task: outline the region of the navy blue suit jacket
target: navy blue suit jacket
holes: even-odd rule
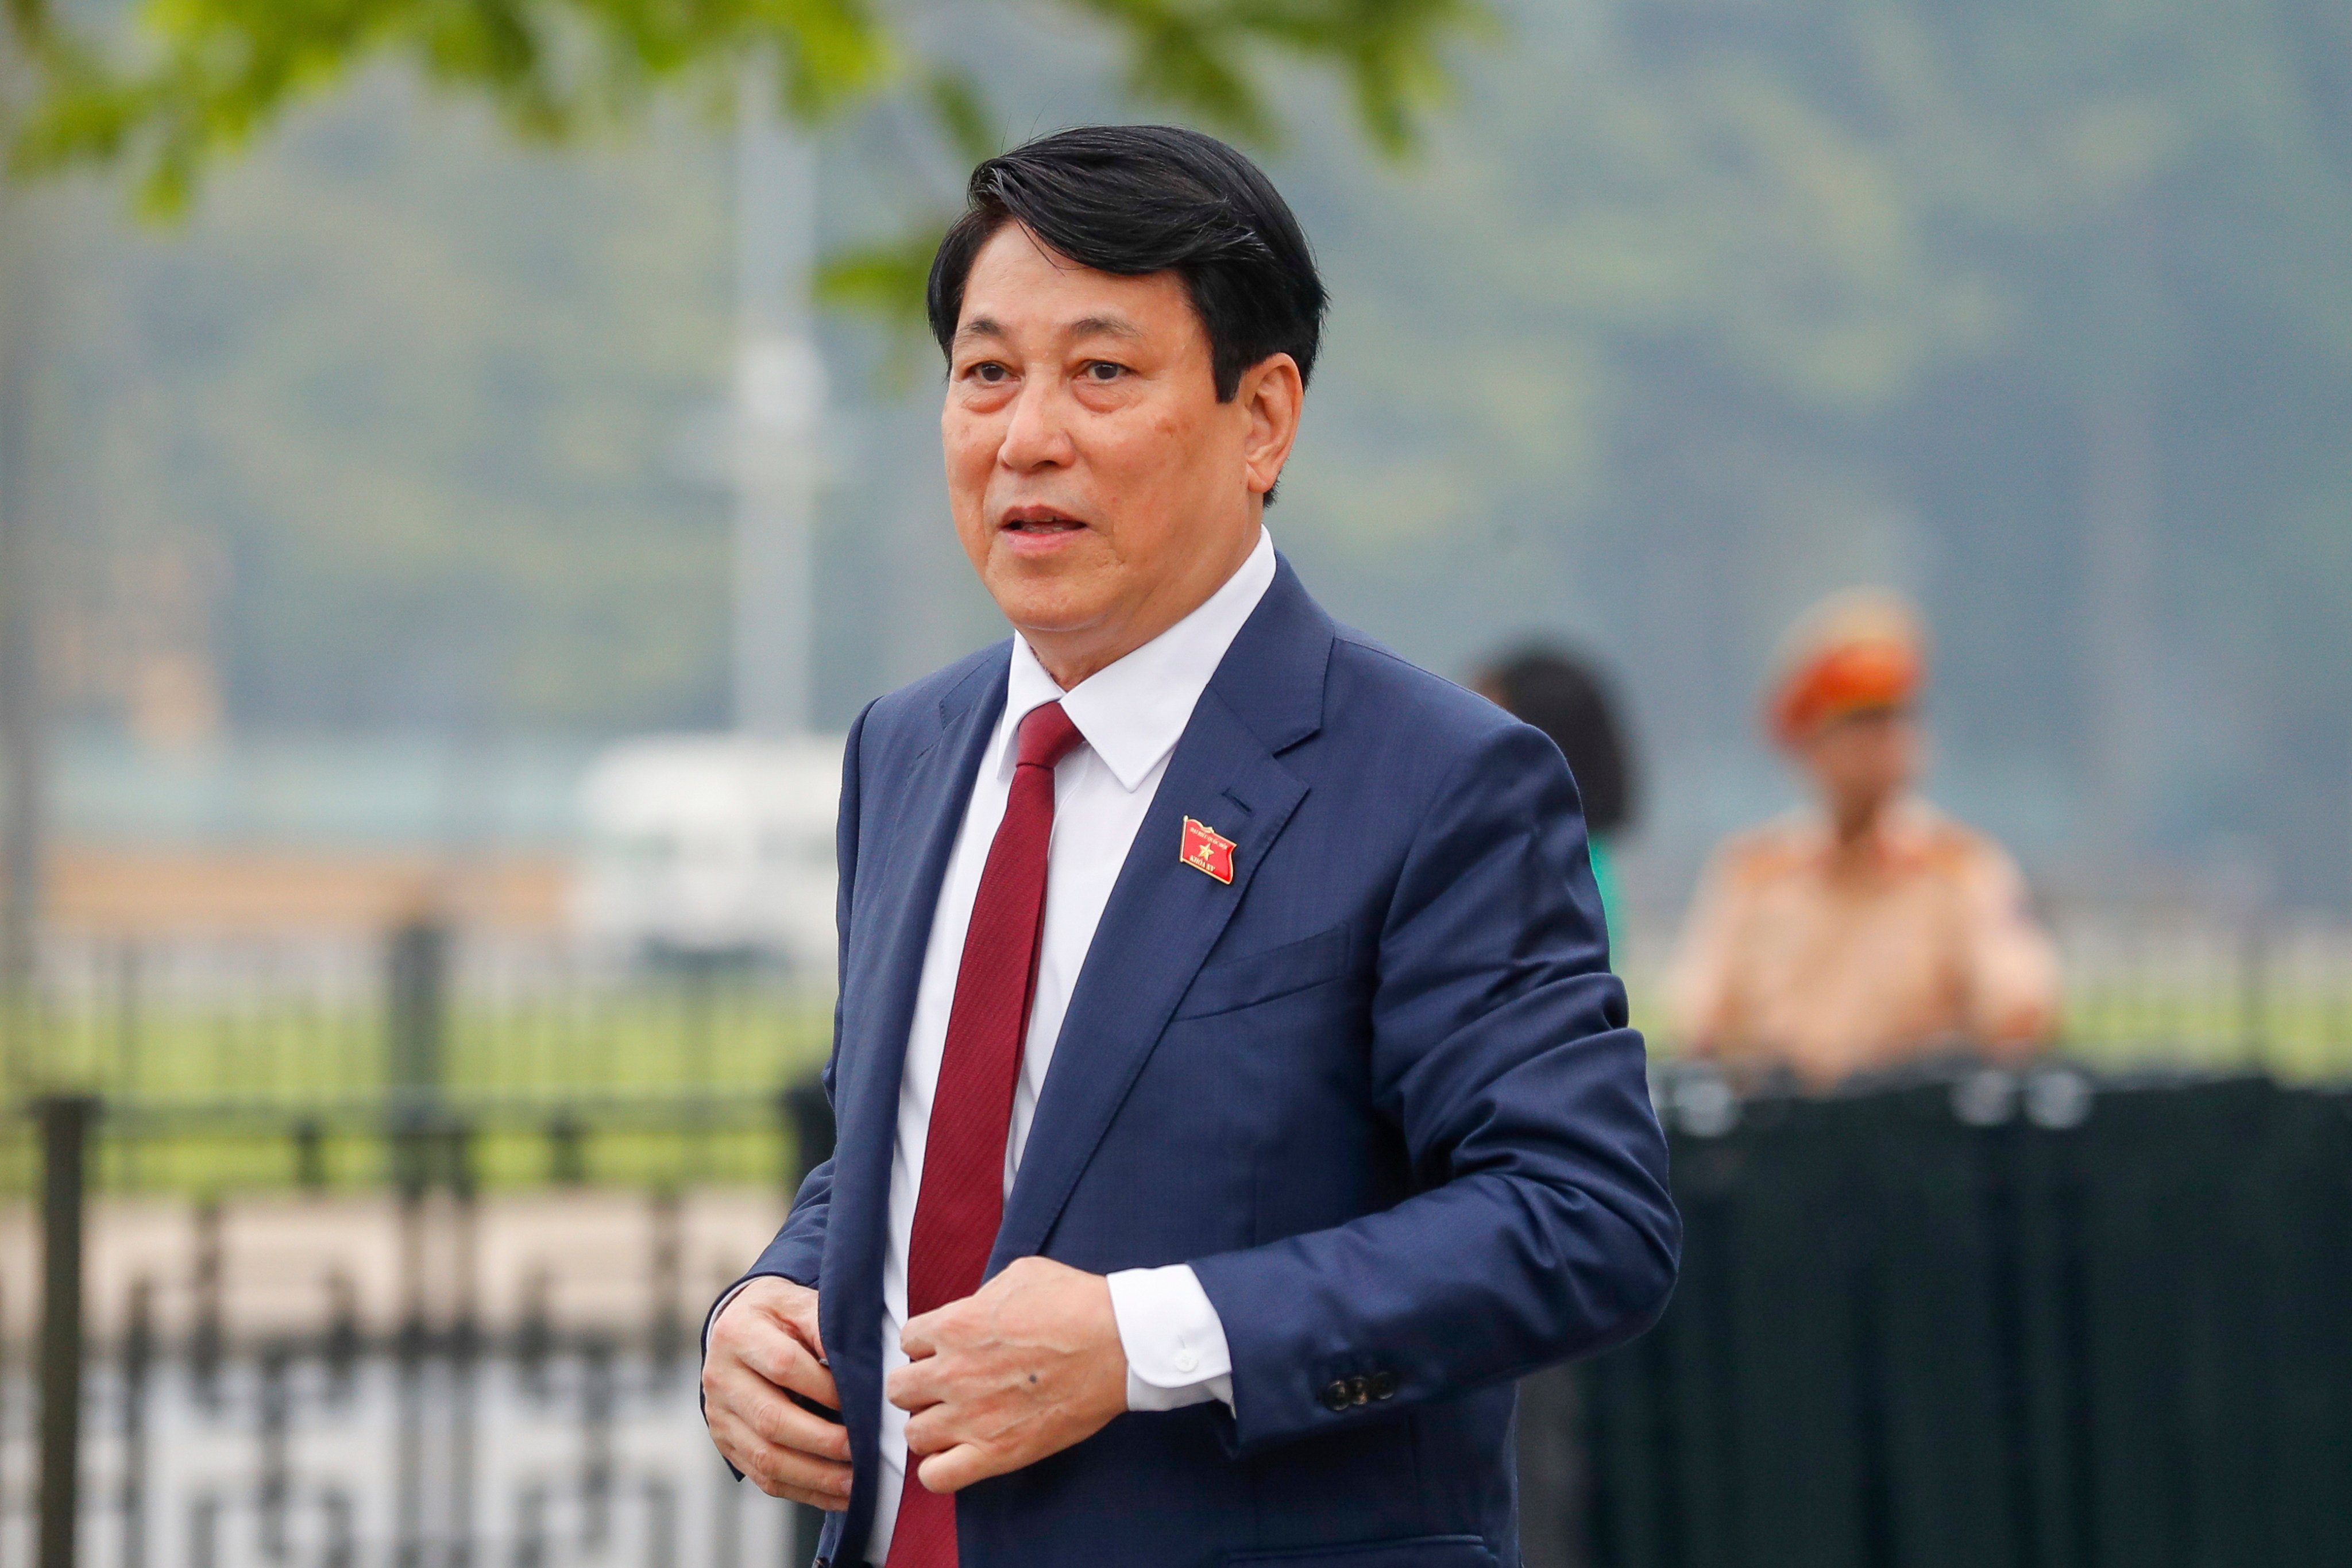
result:
[[[1574,788],[1559,752],[1539,733],[1328,619],[1285,563],[1198,702],[1116,884],[1074,992],[989,1268],[1039,1254],[1092,1272],[1190,1262],[1224,1324],[1235,1403],[1123,1415],[1073,1449],[961,1493],[957,1522],[964,1568],[1201,1568],[1270,1562],[1296,1568],[1455,1568],[1517,1563],[1512,1380],[1535,1368],[1619,1342],[1654,1321],[1675,1279],[1680,1237],[1637,1037],[1609,960]],[[819,1289],[822,1331],[850,1434],[856,1480],[846,1512],[830,1516],[821,1554],[860,1563],[876,1506],[886,1211],[904,1051],[937,893],[984,746],[1005,700],[1010,645],[998,645],[872,704],[849,733],[839,828],[840,1003],[826,1082],[838,1121],[837,1154],[805,1182],[784,1227],[752,1268]],[[1188,815],[1235,841],[1230,886],[1179,860]]]

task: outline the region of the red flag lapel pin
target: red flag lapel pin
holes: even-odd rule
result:
[[[1181,858],[1183,863],[1227,885],[1234,881],[1234,853],[1237,844],[1188,816],[1183,822]]]

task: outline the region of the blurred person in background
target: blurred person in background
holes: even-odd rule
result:
[[[1602,900],[1613,952],[1622,944],[1624,912],[1609,847],[1633,818],[1636,780],[1631,747],[1611,687],[1594,663],[1564,650],[1536,646],[1487,667],[1473,682],[1473,689],[1550,739],[1567,760],[1584,809],[1591,868]]]
[[[1858,588],[1831,596],[1804,615],[1786,636],[1776,661],[1767,715],[1774,739],[1809,782],[1818,806],[1735,837],[1718,850],[1700,884],[1675,965],[1672,1003],[1685,1047],[1752,1076],[1785,1069],[1818,1088],[1862,1072],[1965,1050],[2011,1062],[2033,1054],[2053,1031],[2059,997],[2055,952],[2031,912],[2026,885],[2011,858],[1993,841],[1949,819],[1913,794],[1923,751],[1916,704],[1926,678],[1927,637],[1916,607],[1894,592]]]
[[[1474,689],[1554,742],[1568,763],[1584,811],[1591,868],[1600,893],[1612,955],[1622,951],[1625,912],[1608,847],[1634,817],[1635,779],[1632,749],[1609,682],[1597,663],[1568,650],[1534,645],[1488,665],[1471,682]],[[1519,1380],[1517,1465],[1521,1510],[1519,1543],[1524,1568],[1565,1568],[1585,1561],[1587,1459],[1581,1445],[1581,1378],[1572,1366],[1555,1364]]]

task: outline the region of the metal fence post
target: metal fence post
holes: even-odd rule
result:
[[[388,946],[385,1078],[390,1091],[392,1161],[395,1182],[404,1192],[420,1194],[435,1181],[433,1135],[439,1123],[446,1000],[447,931],[429,919],[415,919],[394,930]]]
[[[430,1098],[442,1085],[448,935],[446,927],[425,919],[403,923],[392,933],[388,956],[388,1081],[394,1089]]]
[[[786,1196],[788,1204],[797,1194],[801,1184],[816,1166],[833,1157],[836,1143],[836,1126],[832,1108],[821,1080],[813,1078],[788,1087],[780,1097],[782,1110],[794,1135],[790,1166],[793,1175]],[[786,1563],[795,1565],[810,1563],[824,1525],[824,1512],[804,1503],[791,1504],[792,1527]]]
[[[2266,1066],[2270,1016],[2271,944],[2264,919],[2258,913],[2249,918],[2241,934],[2239,957],[2241,1049],[2246,1068],[2259,1071]]]
[[[79,1425],[82,1374],[82,1260],[86,1200],[85,1182],[88,1134],[98,1108],[94,1098],[62,1095],[44,1100],[38,1106],[43,1160],[44,1285],[40,1369],[39,1568],[72,1568],[76,1561]]]
[[[832,1107],[821,1081],[813,1078],[787,1088],[781,1098],[783,1119],[793,1133],[787,1198],[796,1194],[801,1184],[814,1168],[834,1155],[837,1133]]]

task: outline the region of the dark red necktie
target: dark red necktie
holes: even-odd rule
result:
[[[1055,800],[1055,766],[1083,739],[1058,702],[1033,710],[1018,725],[1018,760],[1004,813],[985,862],[963,948],[929,1125],[908,1264],[910,1319],[978,1290],[1002,1222],[1004,1171],[1012,1110],[1038,965]],[[957,1568],[955,1500],[923,1487],[911,1455],[885,1568]]]

